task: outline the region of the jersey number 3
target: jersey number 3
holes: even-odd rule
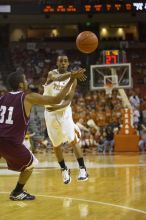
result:
[[[13,124],[12,116],[13,114],[14,107],[8,107],[8,108],[5,106],[1,106],[0,109],[0,123],[11,124],[9,125]],[[7,118],[5,118],[6,116],[6,114],[8,111]]]

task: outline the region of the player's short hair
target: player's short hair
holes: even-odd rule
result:
[[[9,74],[7,78],[8,87],[14,91],[17,91],[19,88],[19,84],[22,82],[24,82],[24,74],[23,74],[19,72],[13,72]]]
[[[67,57],[69,59],[67,55],[66,54],[62,54],[57,56],[57,60],[61,57]]]

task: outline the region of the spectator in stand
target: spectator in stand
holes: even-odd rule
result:
[[[123,109],[121,105],[115,105],[113,111],[112,109],[112,114],[110,124],[111,122],[115,124],[119,124],[120,121],[121,123],[122,115],[122,109]]]
[[[131,105],[134,109],[137,108],[141,107],[140,106],[140,99],[137,95],[134,90],[131,92],[131,97],[130,95],[129,100],[131,104]]]
[[[105,138],[102,133],[101,134],[98,141],[97,146],[97,152],[99,153],[103,153],[104,152],[105,154],[104,148],[105,142]]]
[[[135,107],[135,109],[133,109],[133,125],[137,130],[140,122],[140,114],[139,107]]]
[[[113,108],[115,108],[115,106],[120,105],[121,105],[122,101],[121,97],[118,93],[118,90],[113,90],[112,92],[111,103]]]
[[[104,146],[104,151],[102,152],[106,153],[107,152],[112,153],[113,152],[114,144],[114,130],[112,126],[107,126],[104,133],[104,139],[105,137]]]
[[[83,119],[81,118],[80,117],[79,121],[76,122],[76,125],[82,130],[80,131],[84,131],[89,132],[89,128],[87,128],[85,124]]]
[[[96,124],[101,128],[105,127],[106,123],[105,111],[104,107],[100,106],[99,106],[96,118]]]
[[[143,128],[140,133],[140,138],[139,145],[139,149],[143,154],[145,152],[146,148],[146,128],[143,124],[142,127]]]
[[[144,96],[143,101],[141,104],[142,118],[143,121],[146,122],[146,96],[145,98]]]
[[[108,124],[109,123],[112,115],[112,111],[110,107],[109,106],[105,106],[105,110],[106,124]]]
[[[88,152],[92,152],[93,150],[97,145],[97,144],[93,136],[93,135],[88,132],[85,132],[84,139],[83,138],[81,144],[83,145],[81,146],[83,150],[83,153]]]

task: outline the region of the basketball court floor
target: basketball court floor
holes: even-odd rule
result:
[[[90,154],[85,156],[86,163],[90,177],[88,181],[84,182],[77,182],[78,167],[74,157],[72,154],[65,154],[65,158],[69,167],[71,168],[72,182],[68,185],[63,184],[60,170],[56,161],[54,154],[47,153],[36,155],[40,162],[25,188],[31,193],[36,195],[36,200],[32,201],[9,201],[9,194],[15,185],[18,175],[18,173],[7,171],[5,161],[1,160],[0,161],[0,220],[9,220],[7,219],[16,220],[33,220],[31,219],[40,220],[87,220],[146,220],[146,154],[130,153],[110,155],[92,155]]]

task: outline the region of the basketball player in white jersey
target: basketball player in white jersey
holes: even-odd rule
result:
[[[56,155],[57,159],[62,171],[63,180],[65,184],[71,183],[70,171],[67,167],[65,163],[61,147],[63,143],[68,143],[72,145],[75,155],[79,165],[80,171],[78,177],[78,181],[86,181],[88,178],[88,174],[87,174],[82,153],[79,142],[80,140],[81,133],[78,127],[74,122],[72,116],[72,111],[70,106],[75,90],[77,84],[77,80],[75,79],[73,84],[73,88],[70,92],[66,97],[61,103],[57,105],[45,106],[45,118],[48,134],[49,137],[53,145],[54,151]],[[44,86],[44,95],[49,95],[54,96],[59,93],[60,90],[64,87],[71,77],[73,77],[74,72],[67,72],[69,64],[68,56],[62,55],[57,57],[57,68],[49,72],[46,84]],[[78,79],[82,81],[86,79],[86,76],[84,75],[85,69],[81,69],[77,70],[84,74]]]

